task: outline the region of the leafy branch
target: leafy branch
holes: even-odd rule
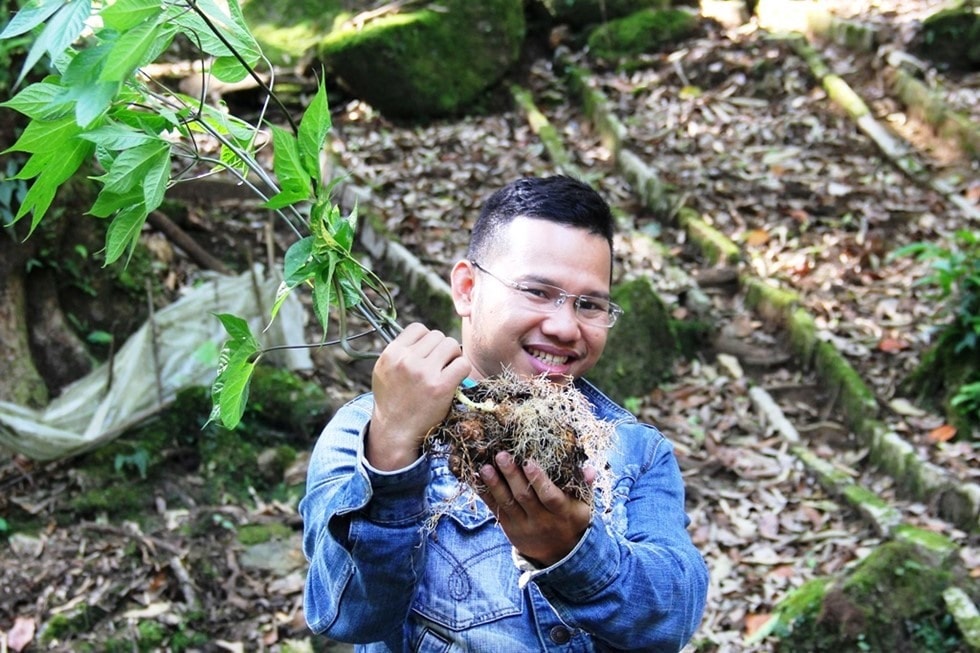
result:
[[[393,300],[384,283],[351,254],[356,232],[356,209],[345,216],[330,197],[337,180],[324,184],[320,157],[332,126],[325,87],[321,81],[298,126],[288,118],[290,129],[267,123],[265,116],[269,102],[286,109],[257,71],[258,65],[273,71],[248,28],[236,0],[120,0],[108,5],[88,0],[29,0],[0,33],[0,40],[35,35],[16,85],[46,57],[50,73],[0,105],[21,113],[30,120],[17,141],[1,154],[20,152],[30,156],[13,178],[31,182],[14,220],[31,215],[30,234],[43,221],[60,187],[82,170],[102,187],[88,214],[108,221],[105,251],[106,266],[132,254],[149,213],[159,207],[169,186],[223,172],[247,186],[287,223],[298,238],[285,254],[283,278],[271,310],[270,323],[292,291],[302,286],[311,290],[314,312],[324,331],[321,346],[326,344],[330,312],[336,309],[340,333],[337,341],[351,357],[375,355],[352,347],[347,322],[352,311],[367,321],[375,332],[389,342],[398,332]],[[178,93],[144,71],[164,54],[179,36],[199,50],[204,75],[230,84],[252,76],[267,92],[258,123],[254,125],[208,103],[205,83],[198,98]],[[212,390],[212,419],[234,429],[244,413],[252,371],[265,352],[243,318],[225,314],[217,316],[227,332]],[[256,153],[270,142],[274,153],[272,175],[258,163]]]

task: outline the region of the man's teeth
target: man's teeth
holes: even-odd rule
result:
[[[554,366],[564,365],[568,361],[569,357],[550,354],[536,350],[531,350],[531,354],[536,358],[547,365]]]

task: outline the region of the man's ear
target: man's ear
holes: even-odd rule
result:
[[[461,317],[468,317],[471,311],[476,269],[468,260],[460,260],[453,267],[450,274],[452,296],[456,312]]]

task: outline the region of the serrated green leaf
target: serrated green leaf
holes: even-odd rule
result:
[[[235,83],[240,81],[249,75],[248,69],[240,63],[237,57],[232,56],[216,57],[212,64],[210,72],[217,80],[227,83]]]
[[[70,128],[57,131],[64,137],[64,141],[59,143],[60,149],[34,153],[21,170],[12,179],[35,179],[25,197],[14,219],[16,221],[29,213],[32,214],[31,234],[47,211],[59,187],[76,172],[83,162],[91,156],[94,146],[77,137],[79,128],[69,116]],[[28,129],[36,123],[32,122]]]
[[[91,209],[87,212],[95,217],[105,218],[124,208],[137,204],[143,200],[143,188],[135,187],[123,194],[115,193],[107,190],[103,187]]]
[[[3,154],[11,152],[41,153],[58,151],[66,141],[76,138],[81,131],[72,116],[65,116],[55,120],[48,121],[40,120],[34,120],[30,122],[16,142],[10,147],[4,150]]]
[[[112,166],[104,175],[97,177],[109,191],[117,193],[125,193],[135,186],[141,186],[143,178],[152,170],[158,166],[161,157],[169,156],[170,144],[160,138],[153,141],[124,151],[115,159]]]
[[[139,205],[128,207],[122,210],[114,217],[107,230],[105,263],[106,267],[117,261],[127,249],[131,252],[137,243],[143,225],[148,213],[143,205]]]
[[[146,20],[121,34],[114,44],[99,77],[100,82],[121,82],[126,81],[132,76],[135,69],[144,62],[144,57],[151,49],[160,32],[160,27],[155,20]]]
[[[144,192],[143,199],[147,212],[154,210],[162,203],[170,176],[170,161],[171,147],[170,143],[163,141],[164,147],[149,161],[149,165],[144,175],[142,186]]]
[[[42,23],[62,7],[62,0],[30,0],[16,13],[0,34],[0,39],[11,38],[26,33]]]
[[[316,93],[310,102],[299,125],[298,134],[298,145],[302,164],[308,176],[313,179],[317,180],[321,179],[320,156],[323,149],[327,135],[332,127],[325,86],[321,80]]]
[[[80,126],[87,127],[93,123],[108,110],[115,97],[119,87],[119,83],[109,82],[104,82],[91,85],[78,94],[75,107],[75,119]]]
[[[300,160],[299,149],[297,139],[288,131],[276,125],[272,127],[273,139],[273,168],[283,193],[290,195],[301,193],[307,198],[312,198],[310,180],[304,169]]]
[[[329,316],[332,303],[336,300],[333,293],[333,277],[335,261],[331,260],[318,270],[314,283],[312,296],[314,313],[323,329],[323,336],[326,340],[329,322]]]
[[[80,138],[111,150],[123,150],[133,148],[142,144],[157,140],[151,135],[120,122],[104,124],[80,134]]]
[[[108,28],[123,32],[146,21],[151,21],[163,12],[160,0],[127,0],[123,2],[118,1],[105,7],[99,14],[104,25]]]
[[[261,50],[245,23],[238,3],[234,0],[227,0],[227,12],[213,0],[198,0],[193,7],[204,13],[221,36],[227,41],[228,45],[212,30],[196,11],[188,11],[186,6],[177,3],[167,8],[166,21],[180,27],[184,31],[192,35],[192,39],[206,53],[216,57],[228,57],[233,55],[229,45],[250,65],[254,65],[261,56]]]
[[[91,0],[67,0],[51,15],[41,33],[34,42],[30,50],[16,82],[15,87],[20,85],[26,75],[46,52],[53,61],[58,57],[80,36],[91,13]]]
[[[50,121],[64,116],[71,108],[71,101],[66,98],[66,89],[59,84],[52,82],[37,82],[23,89],[12,98],[0,104],[0,106],[7,107],[35,120]]]
[[[298,285],[310,277],[306,270],[312,254],[313,240],[313,236],[307,236],[293,243],[287,251],[284,257],[284,278],[287,285],[294,287]]]
[[[255,367],[260,346],[257,340],[251,333],[247,321],[233,314],[218,314],[218,318],[229,335],[229,339],[223,344],[219,357],[217,374],[211,390],[213,408],[209,421],[219,420],[225,428],[234,429],[240,421],[247,403],[250,380]]]

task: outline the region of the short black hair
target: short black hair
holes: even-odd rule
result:
[[[486,201],[472,230],[467,255],[470,260],[479,260],[487,254],[500,230],[517,218],[528,218],[539,219],[584,229],[591,233],[604,237],[612,252],[613,232],[613,219],[609,205],[594,189],[579,180],[563,175],[546,177],[526,177],[514,181],[493,193]]]

